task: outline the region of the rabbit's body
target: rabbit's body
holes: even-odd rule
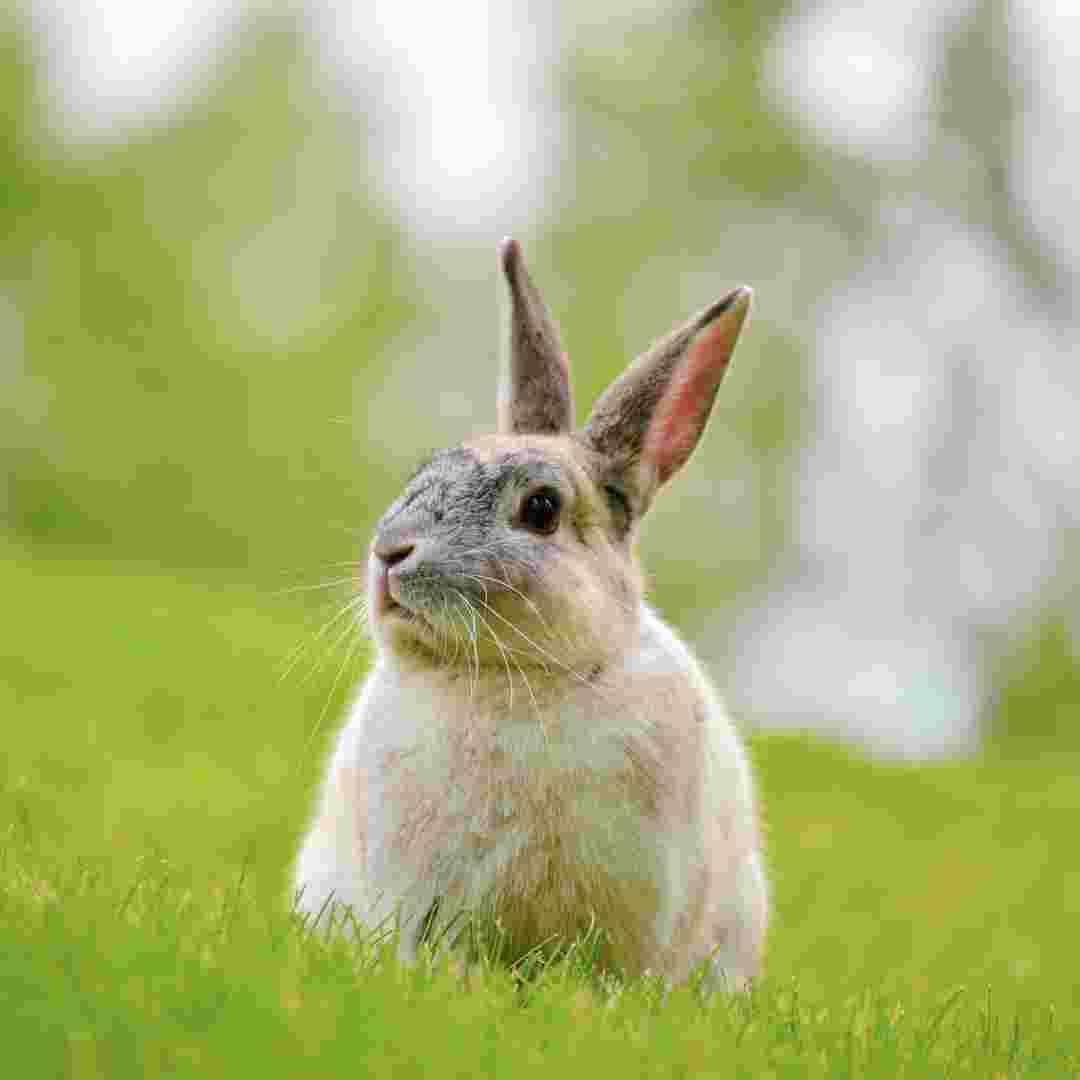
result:
[[[501,670],[471,685],[469,676],[402,668],[385,657],[370,675],[333,753],[318,816],[300,855],[297,878],[306,884],[303,907],[317,912],[330,896],[376,921],[395,914],[402,919],[405,950],[414,949],[425,915],[438,899],[440,919],[452,919],[456,910],[486,909],[497,916],[513,952],[552,940],[569,941],[594,920],[610,937],[608,960],[631,974],[647,969],[682,980],[693,963],[708,956],[734,985],[756,970],[766,915],[764,879],[759,857],[748,766],[733,729],[686,647],[642,604],[640,641],[615,665],[583,683]]]
[[[706,958],[727,985],[741,986],[758,971],[768,911],[749,765],[731,724],[689,650],[645,604],[635,545],[637,525],[656,492],[689,456],[704,426],[748,305],[749,290],[737,290],[648,352],[599,399],[584,429],[574,431],[566,362],[515,244],[508,242],[503,255],[515,307],[511,391],[501,410],[500,432],[438,453],[421,467],[377,526],[368,565],[371,627],[380,652],[331,757],[316,816],[297,859],[296,880],[303,910],[319,914],[331,901],[349,906],[362,923],[398,920],[405,956],[437,925],[452,926],[459,914],[480,911],[496,916],[511,954],[574,937],[595,923],[606,935],[604,962],[633,975],[649,969],[678,981]]]

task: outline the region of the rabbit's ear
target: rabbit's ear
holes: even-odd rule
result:
[[[688,460],[706,425],[719,384],[726,370],[748,310],[753,292],[742,285],[660,341],[639,359],[598,398],[583,432],[593,448],[621,470],[637,474],[632,479],[644,511],[656,490]]]
[[[518,242],[509,237],[500,244],[500,255],[512,300],[509,381],[501,389],[498,409],[499,431],[506,434],[557,434],[567,432],[572,428],[574,415],[567,360],[560,345],[558,332],[539,292],[531,281]]]

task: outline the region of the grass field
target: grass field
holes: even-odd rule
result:
[[[691,987],[666,995],[649,980],[625,987],[590,970],[587,942],[520,986],[503,967],[450,958],[402,971],[385,942],[351,945],[310,935],[286,909],[285,872],[347,684],[364,665],[329,633],[314,641],[320,622],[307,594],[180,581],[152,570],[39,557],[0,547],[0,711],[5,739],[0,764],[0,1034],[6,1076],[300,1075],[573,1076],[1068,1076],[1080,1074],[1080,752],[1029,747],[1020,761],[992,748],[980,759],[913,767],[870,762],[835,746],[793,737],[761,737],[752,742],[765,809],[775,910],[766,977],[751,995],[702,1002]]]

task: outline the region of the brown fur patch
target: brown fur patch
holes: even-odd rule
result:
[[[507,398],[499,404],[499,429],[505,432],[551,434],[569,431],[574,424],[574,410],[567,361],[561,346],[558,332],[539,291],[531,280],[517,241],[506,240],[501,247],[502,263],[511,294],[510,375]]]

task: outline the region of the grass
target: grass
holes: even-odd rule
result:
[[[574,955],[550,965],[522,989],[505,969],[481,963],[466,968],[445,957],[402,970],[392,958],[393,942],[356,946],[307,934],[297,920],[259,907],[244,890],[198,891],[171,883],[168,862],[149,857],[128,889],[114,892],[89,866],[66,872],[57,887],[12,876],[12,851],[7,850],[0,992],[6,999],[4,1034],[7,1060],[20,1062],[23,1076],[255,1075],[520,1076],[560,1070],[562,1075],[610,1075],[827,1076],[1065,1076],[1076,1067],[1076,1040],[1049,1006],[1011,1014],[1001,1010],[990,993],[951,988],[920,1001],[871,990],[841,998],[805,994],[797,980],[771,979],[748,996],[700,998],[692,987],[666,994],[655,981],[601,985]]]
[[[253,589],[178,581],[158,571],[35,556],[7,547],[0,562],[0,708],[5,740],[0,766],[0,1032],[9,1076],[291,1075],[549,1075],[720,1076],[1066,1076],[1080,1074],[1080,992],[1075,943],[1080,901],[1080,754],[1046,747],[1013,761],[1000,749],[974,760],[914,767],[867,761],[837,746],[788,736],[753,741],[766,817],[775,910],[766,977],[750,996],[701,998],[691,986],[668,993],[649,979],[626,985],[593,971],[586,941],[521,982],[502,965],[442,956],[402,970],[386,940],[351,944],[308,932],[285,902],[286,869],[347,684],[363,663],[330,645],[311,648],[288,677],[280,677],[292,651],[315,637],[305,593],[269,596]],[[324,731],[310,734],[325,709]]]

